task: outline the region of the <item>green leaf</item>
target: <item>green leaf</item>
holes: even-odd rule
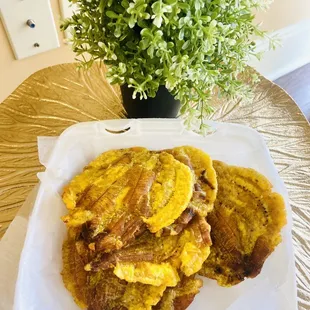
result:
[[[217,21],[213,19],[210,23],[209,27],[211,28],[211,29],[216,27],[217,23]]]
[[[145,28],[143,29],[142,29],[140,33],[142,34],[140,35],[151,38],[153,37],[153,35],[150,29],[146,28]]]
[[[187,41],[182,45],[182,49],[184,50],[188,48],[189,47],[191,42],[189,40]]]
[[[149,46],[150,44],[150,40],[146,38],[142,39],[140,42],[140,46],[142,50],[146,50]]]
[[[121,29],[119,26],[117,28],[116,26],[114,33],[115,37],[119,38],[122,34]]]
[[[146,20],[142,20],[140,18],[137,22],[137,25],[141,28],[147,28],[149,24],[148,23]]]
[[[191,10],[190,9],[190,5],[187,3],[179,2],[181,3],[177,3],[177,7],[181,9],[186,12],[187,11]]]
[[[131,16],[128,22],[129,27],[132,28],[135,26],[136,20],[134,16]]]
[[[200,0],[195,0],[194,3],[195,9],[196,11],[200,10],[201,7]]]
[[[112,11],[107,11],[106,14],[109,18],[114,19],[118,19],[119,15]]]
[[[160,28],[162,23],[163,18],[161,16],[157,16],[153,21],[153,23],[156,27]]]
[[[99,11],[101,14],[105,11],[104,10],[106,2],[106,0],[100,0],[99,7]]]
[[[155,15],[160,15],[162,12],[162,2],[160,0],[155,2],[154,2],[152,6],[151,5],[152,10]]]
[[[128,41],[127,43],[126,41],[126,46],[131,49],[134,50],[138,49],[137,48],[137,46],[134,42]]]
[[[154,48],[151,44],[147,50],[147,53],[150,57],[151,58],[155,57],[154,56]]]
[[[202,38],[204,33],[203,34],[203,30],[201,29],[199,29],[196,34],[198,38]]]
[[[183,40],[184,36],[184,28],[182,28],[179,33],[178,38],[179,40]]]
[[[255,17],[251,15],[253,14],[247,13],[242,15],[239,17],[239,18],[243,20],[250,19],[254,18]]]
[[[122,7],[126,9],[129,7],[129,3],[128,0],[122,0],[121,3]]]
[[[222,45],[221,41],[218,41],[218,54],[221,54],[222,46]]]

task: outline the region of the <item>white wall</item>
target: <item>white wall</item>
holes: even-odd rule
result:
[[[264,12],[258,12],[256,16],[256,22],[263,22],[262,26],[265,30],[272,31],[278,30],[286,27],[290,25],[295,24],[305,19],[310,19],[310,0],[274,0],[270,7],[268,11]]]
[[[15,60],[14,56],[8,41],[5,31],[1,22],[0,23],[0,103],[25,79],[30,75],[42,68],[61,63],[64,63],[74,61],[74,55],[68,46],[62,44],[60,48],[22,60]],[[256,20],[258,22],[263,21],[263,28],[269,31],[280,29],[284,27],[310,17],[310,0],[275,0],[273,5],[271,7],[270,11],[258,14]],[[58,2],[58,0],[50,0],[53,8],[54,16],[57,25],[60,18],[60,12]],[[272,58],[268,62],[261,65],[261,72],[268,72],[270,64],[274,62]],[[62,43],[63,38],[61,33],[59,33],[60,40]],[[301,48],[295,45],[294,44],[295,49]],[[308,40],[307,36],[304,40]]]
[[[310,63],[310,19],[307,19],[280,29],[271,34],[279,38],[281,46],[279,46],[274,50],[269,51],[269,45],[268,40],[259,41],[257,45],[259,51],[266,51],[262,60],[252,59],[249,63],[252,67],[256,68],[256,70],[269,79],[274,80],[307,64]]]
[[[33,73],[43,68],[57,64],[62,63],[70,62],[74,61],[74,54],[67,45],[63,45],[63,37],[59,30],[59,34],[61,47],[50,51],[27,58],[19,60],[16,60],[10,45],[2,22],[0,20],[0,103],[24,80]],[[59,29],[60,13],[58,2],[58,0],[51,0],[52,7],[57,27]],[[37,0],[42,1],[44,0]]]

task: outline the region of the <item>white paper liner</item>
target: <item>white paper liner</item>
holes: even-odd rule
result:
[[[162,149],[182,145],[193,145],[206,151],[215,159],[222,160],[228,163],[256,169],[265,175],[273,184],[275,190],[283,195],[286,202],[288,217],[288,225],[282,230],[283,241],[265,263],[261,274],[257,277],[230,288],[219,287],[214,280],[204,279],[204,285],[189,309],[236,310],[290,310],[297,309],[293,251],[291,236],[291,210],[288,204],[287,192],[275,169],[266,146],[260,135],[255,131],[244,126],[222,123],[211,123],[216,129],[215,133],[205,138],[185,131],[180,121],[154,120],[120,120],[84,123],[70,127],[58,138],[40,138],[38,141],[40,162],[47,167],[46,172],[38,174],[41,182],[35,205],[28,227],[27,236],[21,258],[15,296],[14,310],[53,310],[57,309],[78,310],[78,306],[74,303],[69,292],[64,287],[60,273],[62,269],[61,247],[66,235],[66,227],[59,218],[66,213],[66,209],[60,197],[62,187],[90,161],[102,152],[110,149],[134,146],[144,146],[151,149]],[[18,254],[8,250],[15,247],[15,243],[22,244],[21,230],[13,223],[0,245],[8,257],[6,261],[12,260],[11,269],[17,269]],[[9,297],[5,300],[3,309],[12,309],[12,288]],[[122,134],[110,134],[105,129],[117,130],[129,127],[130,130]],[[9,270],[4,278],[8,279]],[[15,282],[14,276],[10,282]]]

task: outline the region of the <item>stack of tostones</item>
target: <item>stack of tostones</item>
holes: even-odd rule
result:
[[[206,216],[213,208],[217,190],[217,181],[211,158],[200,150],[190,147],[181,147],[156,153],[140,147],[105,152],[87,166],[82,173],[76,176],[64,189],[63,200],[70,212],[62,218],[68,228],[68,237],[63,247],[63,277],[65,285],[82,308],[93,309],[186,309],[198,292],[202,284],[201,280],[195,278],[195,274],[199,271],[210,252],[211,241],[210,236],[210,227],[206,220]]]
[[[227,286],[236,284],[248,277],[255,277],[260,271],[266,258],[281,240],[280,231],[285,222],[284,204],[281,196],[271,191],[271,185],[264,177],[253,170],[229,166],[219,162],[214,163],[206,153],[193,147],[186,146],[157,152],[138,147],[105,152],[93,161],[64,188],[63,199],[69,212],[63,219],[68,228],[68,237],[63,246],[63,278],[65,285],[81,308],[91,310],[115,310],[119,309],[140,310],[154,309],[161,310],[182,310],[189,306],[202,285],[201,279],[195,277],[197,273],[216,280],[220,285]]]

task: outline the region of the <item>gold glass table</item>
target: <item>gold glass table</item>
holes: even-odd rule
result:
[[[67,127],[76,123],[86,121],[107,119],[124,118],[125,114],[121,104],[120,92],[118,88],[110,86],[105,79],[105,69],[96,63],[88,72],[77,72],[75,63],[71,63],[47,68],[37,72],[24,81],[0,106],[0,239],[4,233],[32,188],[38,182],[36,174],[43,169],[38,160],[37,151],[37,136],[57,136]],[[299,309],[310,309],[310,144],[310,128],[309,124],[293,100],[280,88],[271,82],[261,77],[261,81],[254,90],[254,97],[250,100],[228,101],[222,102],[214,100],[215,111],[209,118],[213,120],[244,124],[252,127],[263,135],[267,143],[276,166],[287,187],[293,212],[293,241],[295,250],[299,305]]]

